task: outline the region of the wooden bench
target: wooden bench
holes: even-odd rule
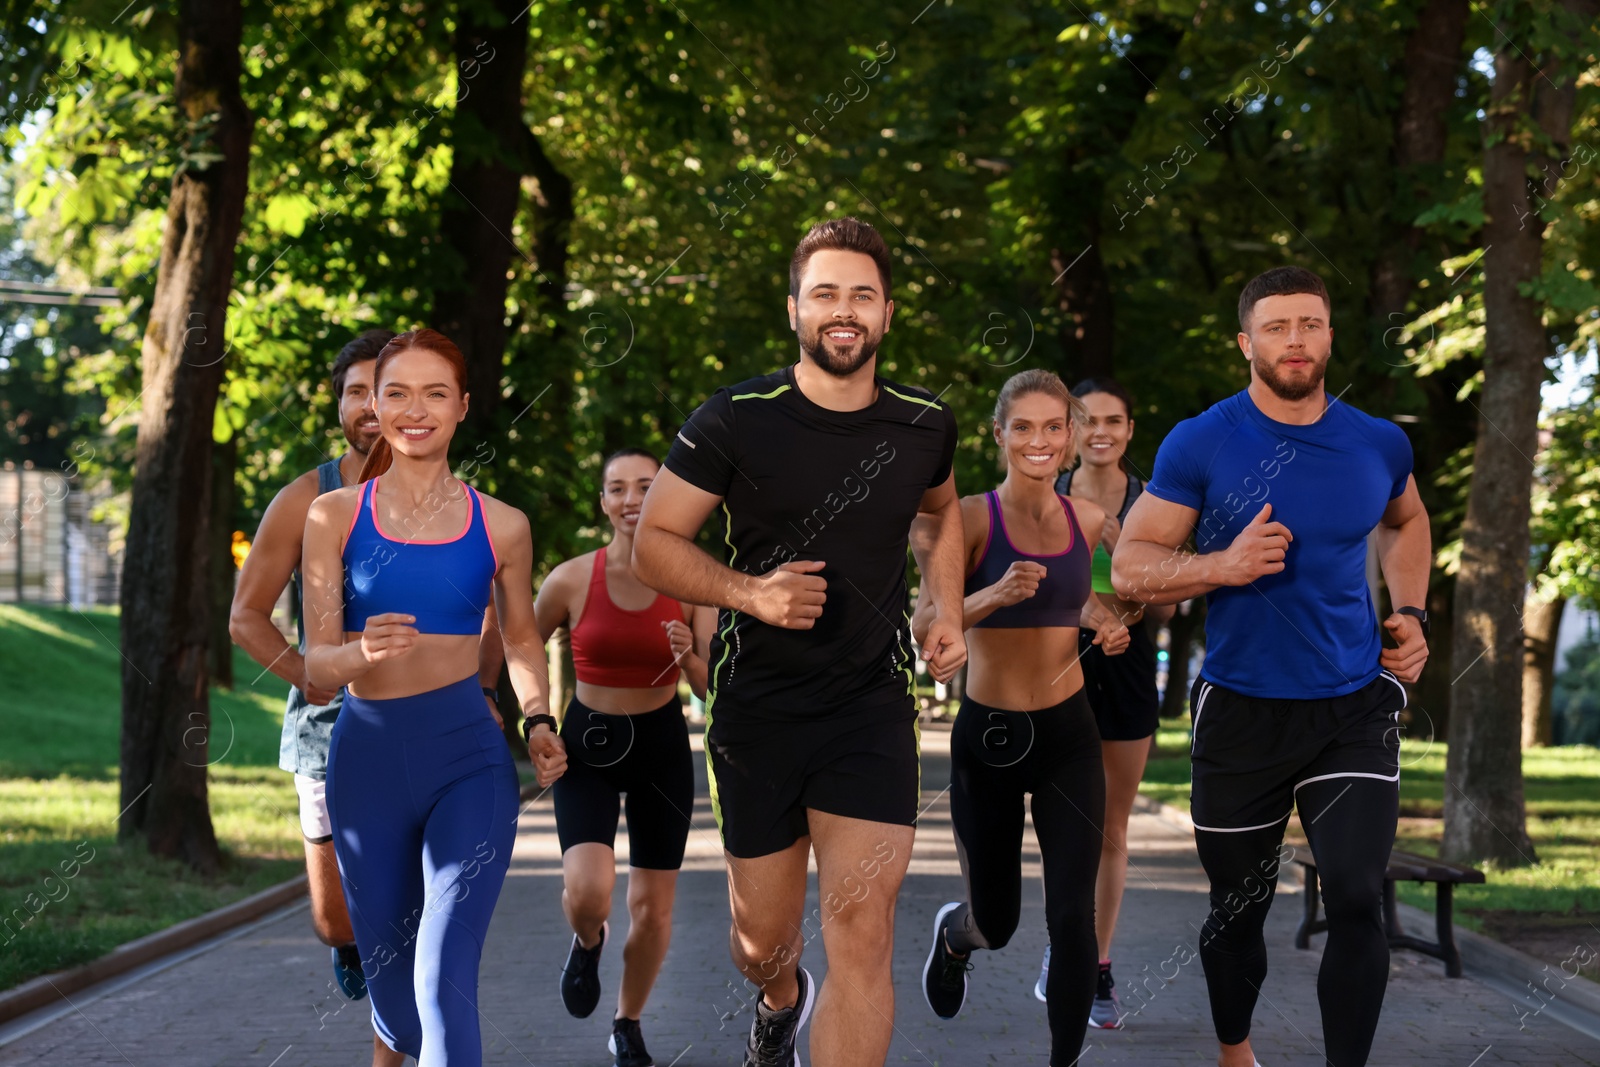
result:
[[[1453,887],[1457,884],[1480,884],[1485,882],[1485,875],[1475,868],[1429,857],[1393,850],[1386,868],[1382,907],[1385,927],[1390,949],[1410,949],[1444,961],[1447,977],[1456,978],[1462,975],[1461,961],[1453,936]],[[1398,922],[1395,887],[1397,881],[1433,882],[1437,888],[1435,916],[1437,942],[1431,942],[1405,934]],[[1295,859],[1304,869],[1305,905],[1303,917],[1294,937],[1295,948],[1309,949],[1311,935],[1327,930],[1327,920],[1319,918],[1320,894],[1315,859],[1308,857]]]

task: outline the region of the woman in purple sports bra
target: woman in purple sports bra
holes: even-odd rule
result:
[[[1126,628],[1091,592],[1091,555],[1102,534],[1114,534],[1116,522],[1092,501],[1068,500],[1053,489],[1059,472],[1075,455],[1075,429],[1083,417],[1082,406],[1055,374],[1033,369],[1011,377],[1000,390],[992,428],[1006,465],[1006,476],[995,491],[961,499],[967,563],[964,609],[969,657],[967,687],[951,734],[951,817],[968,897],[948,904],[938,912],[922,983],[929,1005],[941,1018],[954,1018],[965,1001],[971,950],[1002,948],[1015,932],[1020,912],[1024,806],[1029,797],[1042,859],[1052,964],[1047,999],[1054,1065],[1066,1067],[1080,1056],[1097,978],[1094,896],[1105,801],[1099,734],[1078,661],[1079,624],[1096,630],[1096,641],[1109,655],[1121,652],[1129,640]],[[919,636],[931,613],[931,605],[920,598],[912,625]]]

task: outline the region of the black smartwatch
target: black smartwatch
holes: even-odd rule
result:
[[[521,722],[521,730],[524,741],[527,742],[533,729],[541,724],[548,724],[553,732],[558,731],[559,725],[555,717],[549,714],[539,714],[523,718]]]
[[[497,689],[487,686],[482,686],[481,688],[484,695],[497,705],[499,702],[499,695]]]
[[[1426,609],[1415,607],[1408,606],[1395,609],[1395,614],[1407,615],[1416,618],[1419,622],[1426,641],[1430,637],[1428,615]]]

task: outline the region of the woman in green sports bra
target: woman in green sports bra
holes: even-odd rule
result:
[[[1094,631],[1080,628],[1080,661],[1084,674],[1086,692],[1100,729],[1107,792],[1103,843],[1096,889],[1096,928],[1100,957],[1100,976],[1089,1024],[1097,1028],[1120,1029],[1124,1019],[1111,975],[1110,950],[1122,898],[1128,862],[1126,844],[1128,820],[1149,753],[1159,714],[1153,633],[1172,616],[1173,607],[1148,609],[1143,622],[1128,620],[1130,642],[1124,654],[1109,658],[1093,643]],[[1091,559],[1092,590],[1110,607],[1116,602],[1111,583],[1111,554],[1120,525],[1143,488],[1143,481],[1128,470],[1125,453],[1134,429],[1131,398],[1123,387],[1111,379],[1087,379],[1071,390],[1087,406],[1088,422],[1079,439],[1079,465],[1063,474],[1055,486],[1059,493],[1098,504],[1106,514],[1117,516],[1116,530],[1102,539]],[[1043,999],[1048,958],[1035,995]]]

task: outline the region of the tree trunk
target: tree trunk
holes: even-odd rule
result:
[[[251,118],[240,95],[242,18],[239,0],[181,0],[178,19],[179,47],[175,85],[177,114],[188,125],[181,139],[189,146],[173,185],[163,237],[156,288],[141,353],[142,403],[121,596],[122,705],[120,838],[142,836],[155,854],[179,858],[200,871],[214,871],[221,861],[208,808],[206,770],[210,721],[207,680],[212,434],[225,346],[225,315],[247,187]]]
[[[1531,137],[1532,118],[1563,159],[1570,140],[1574,86],[1569,67],[1547,57],[1542,70],[1526,57],[1537,50],[1529,32],[1503,25],[1487,116],[1483,176],[1486,329],[1481,410],[1457,586],[1455,664],[1470,684],[1456,685],[1447,762],[1442,853],[1450,859],[1515,866],[1537,862],[1526,829],[1520,738],[1523,662],[1522,618],[1530,552],[1532,458],[1537,451],[1537,421],[1548,346],[1540,303],[1520,290],[1541,277],[1543,225],[1530,192],[1529,165],[1546,167],[1545,152]],[[1590,0],[1566,0],[1572,14]]]
[[[1416,285],[1418,266],[1415,262],[1424,232],[1410,224],[1428,198],[1430,173],[1443,161],[1447,138],[1447,117],[1465,60],[1462,47],[1470,8],[1468,0],[1428,0],[1408,38],[1400,68],[1406,80],[1394,119],[1391,159],[1395,188],[1389,211],[1389,231],[1395,237],[1374,263],[1370,280],[1372,316],[1380,332],[1404,325],[1406,306]]]
[[[1102,233],[1101,211],[1113,210],[1107,186],[1112,166],[1120,166],[1121,149],[1133,132],[1147,97],[1170,64],[1187,31],[1182,24],[1163,16],[1137,18],[1132,28],[1133,40],[1126,53],[1094,76],[1104,82],[1105,92],[1089,119],[1081,120],[1068,140],[1047,185],[1048,213],[1053,231],[1049,247],[1050,286],[1057,314],[1062,376],[1070,383],[1085,377],[1110,377],[1115,371],[1115,323],[1112,283],[1101,253]]]
[[[463,0],[458,4],[455,49],[459,87],[451,138],[453,152],[449,188],[444,192],[439,233],[448,265],[435,286],[432,325],[456,343],[467,360],[470,407],[458,454],[469,455],[476,444],[491,440],[500,396],[507,336],[506,300],[513,257],[528,258],[513,241],[513,225],[519,202],[528,133],[523,120],[522,93],[530,21],[524,14],[527,4],[518,0]]]
[[[1455,625],[1454,601],[1455,581],[1453,577],[1436,575],[1430,582],[1427,607],[1430,625],[1430,656],[1419,682],[1411,688],[1406,720],[1406,736],[1413,739],[1445,742],[1449,739],[1452,687],[1451,682],[1456,676],[1453,657]],[[1442,542],[1441,532],[1436,527],[1434,545]]]
[[[570,235],[574,214],[571,180],[556,167],[533,132],[527,130],[526,149],[531,199],[533,203],[533,246],[539,281],[541,330],[553,351],[561,346],[568,332],[565,294]]]
[[[1099,249],[1101,233],[1098,217],[1092,212],[1085,212],[1077,228],[1077,235],[1083,242],[1083,250],[1059,246],[1052,249],[1050,266],[1055,275],[1056,302],[1061,321],[1059,337],[1069,382],[1090,377],[1112,377],[1114,373],[1115,321],[1110,279]]]
[[[1160,718],[1171,719],[1182,717],[1187,703],[1190,685],[1188,666],[1192,655],[1195,635],[1202,631],[1205,614],[1205,599],[1198,597],[1179,606],[1169,622],[1168,683],[1162,695]]]
[[[1551,744],[1552,693],[1556,660],[1556,641],[1561,617],[1566,604],[1565,597],[1543,598],[1531,590],[1525,604],[1523,616],[1524,647],[1522,709],[1522,748],[1545,747]]]
[[[234,481],[237,467],[238,437],[231,433],[226,443],[214,444],[211,519],[210,593],[211,599],[210,678],[213,683],[230,689],[234,686],[233,663],[233,644],[228,625],[237,569],[232,555],[233,515],[236,496]]]

